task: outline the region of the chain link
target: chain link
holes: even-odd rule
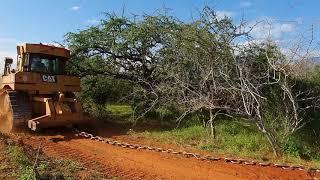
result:
[[[315,172],[320,173],[320,169],[312,168],[308,168],[308,169],[303,166],[299,165],[290,165],[273,163],[265,162],[259,162],[250,160],[240,159],[236,159],[225,157],[226,158],[215,157],[208,155],[202,155],[194,153],[183,151],[176,151],[172,149],[166,149],[153,147],[142,145],[132,144],[124,142],[121,142],[114,140],[106,138],[103,138],[99,136],[94,136],[94,135],[77,129],[73,129],[73,132],[74,130],[76,136],[80,136],[89,139],[116,146],[122,147],[123,148],[136,149],[140,150],[141,149],[145,150],[171,154],[177,155],[181,155],[187,158],[195,158],[204,161],[218,161],[222,160],[228,163],[237,164],[242,164],[250,166],[254,165],[258,166],[267,167],[272,167],[281,168],[287,170],[300,170],[310,172]]]

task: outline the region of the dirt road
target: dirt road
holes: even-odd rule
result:
[[[71,132],[65,131],[51,136],[50,133],[37,135],[26,135],[21,139],[24,144],[29,145],[34,148],[42,147],[42,152],[49,156],[75,160],[83,163],[85,167],[98,170],[111,177],[120,177],[123,179],[225,179],[312,179],[314,175],[306,173],[305,171],[297,171],[283,170],[278,168],[270,167],[250,166],[238,164],[230,164],[222,161],[208,162],[199,160],[192,158],[187,158],[164,153],[159,153],[145,150],[127,149],[77,137]]]

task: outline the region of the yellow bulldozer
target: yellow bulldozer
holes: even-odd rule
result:
[[[17,62],[16,69],[12,69],[13,58],[5,58],[4,70],[3,74],[0,78],[0,131],[3,133],[9,133],[15,130],[19,130],[23,126],[35,131],[46,128],[59,126],[63,126],[86,123],[89,123],[89,117],[83,111],[81,103],[77,100],[74,93],[80,91],[80,78],[72,76],[66,75],[65,70],[65,66],[70,56],[70,51],[65,48],[41,44],[27,44],[17,45]]]

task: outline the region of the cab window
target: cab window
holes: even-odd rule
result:
[[[31,54],[30,56],[31,70],[32,72],[36,72],[55,75],[60,75],[64,74],[64,72],[65,62],[63,58],[54,56],[49,56],[38,54]]]

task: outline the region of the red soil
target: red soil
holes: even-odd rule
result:
[[[315,178],[315,174],[311,174],[304,171],[294,170],[284,170],[279,168],[271,167],[251,166],[240,164],[232,164],[221,161],[212,162],[199,160],[194,158],[187,158],[170,154],[143,150],[127,149],[77,137],[70,132],[63,132],[58,135],[55,131],[55,135],[45,134],[35,136],[27,135],[22,138],[22,142],[36,149],[41,145],[43,153],[50,156],[78,161],[84,164],[84,166],[90,169],[95,169],[111,177],[120,177],[123,179],[225,179],[290,179],[311,179]],[[104,134],[110,136],[110,131]],[[127,139],[122,134],[121,139]],[[145,142],[138,142],[142,144]]]

